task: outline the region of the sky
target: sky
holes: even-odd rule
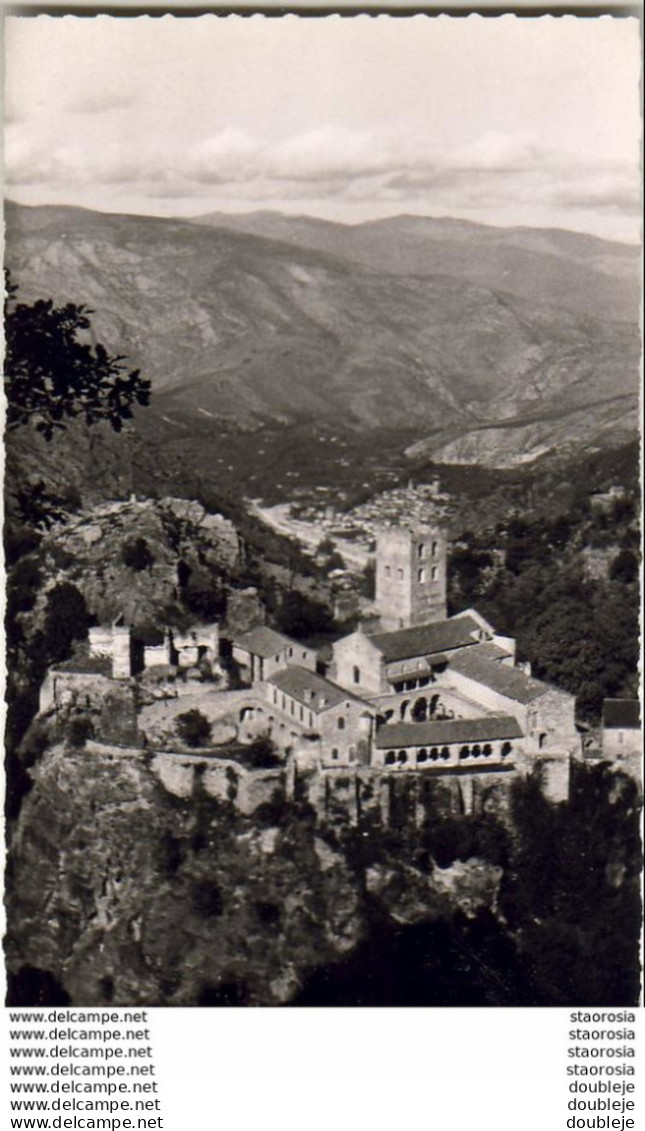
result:
[[[176,216],[271,209],[352,223],[400,213],[458,217],[489,224],[568,228],[633,243],[640,238],[640,58],[638,21],[634,18],[448,18],[231,17],[163,18],[13,16],[5,20],[5,195],[26,204],[64,203],[111,211]]]

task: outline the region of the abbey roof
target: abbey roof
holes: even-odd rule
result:
[[[386,724],[380,728],[376,735],[376,746],[380,749],[393,749],[399,747],[410,747],[448,745],[456,743],[479,743],[504,739],[521,738],[523,733],[515,716],[484,716],[479,718],[430,721],[423,723],[404,723]]]
[[[269,658],[281,652],[288,647],[297,647],[296,642],[267,626],[259,626],[234,639],[235,646],[262,658]]]
[[[604,728],[631,729],[639,729],[641,725],[640,716],[640,702],[636,699],[605,699],[603,705],[603,714],[602,719]]]
[[[358,702],[369,713],[369,705],[360,699],[328,680],[309,670],[296,666],[290,666],[277,672],[266,681],[299,702],[315,713],[319,713],[346,701]]]
[[[476,643],[476,635],[480,630],[480,626],[474,618],[466,615],[419,626],[371,635],[368,638],[381,652],[386,662],[391,662],[448,651]]]
[[[450,657],[450,669],[522,704],[527,704],[547,693],[556,690],[552,686],[525,674],[521,671],[481,655],[473,654],[471,650],[465,650]],[[560,692],[563,696],[567,692]]]

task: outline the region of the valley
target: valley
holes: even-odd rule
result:
[[[638,257],[633,247],[566,233],[495,229],[455,222],[402,217],[352,228],[276,216],[185,221],[95,213],[77,208],[25,207],[7,203],[6,259],[25,301],[46,296],[90,306],[94,336],[144,370],[153,387],[152,410],[141,415],[141,428],[153,428],[168,455],[193,448],[195,464],[245,495],[279,503],[299,488],[326,485],[341,492],[358,480],[377,489],[403,477],[418,456],[444,463],[468,463],[503,468],[620,446],[636,435],[638,408]]]
[[[146,1003],[182,1006],[356,1004],[561,1004],[572,999],[631,1002],[638,991],[636,932],[621,925],[638,915],[637,785],[626,773],[581,753],[557,805],[532,776],[511,785],[483,772],[466,806],[459,761],[447,776],[424,758],[411,790],[400,765],[384,764],[383,796],[341,764],[332,768],[319,808],[287,781],[290,746],[281,765],[253,713],[267,704],[240,687],[234,647],[257,630],[311,653],[326,674],[334,649],[373,609],[373,539],[381,524],[440,523],[446,535],[446,625],[473,607],[517,644],[518,678],[528,669],[577,704],[576,746],[598,752],[603,700],[637,695],[639,526],[637,407],[638,337],[631,302],[632,250],[564,233],[505,232],[446,221],[343,226],[253,221],[258,230],[62,209],[8,207],[7,258],[22,301],[84,302],[92,309],[88,343],[128,357],[152,382],[151,405],[136,408],[121,430],[73,419],[47,440],[29,422],[7,433],[5,542],[8,566],[8,820],[12,870],[7,951],[12,1002]],[[106,632],[154,661],[93,704],[91,686],[104,680],[105,656],[87,651]],[[82,687],[84,697],[38,712],[52,672],[62,685]],[[240,801],[255,771],[280,787],[247,811]],[[206,624],[225,645],[210,671],[195,640]],[[201,714],[212,748],[179,732]],[[190,666],[171,662],[170,642],[195,654]],[[256,727],[260,745],[240,746],[242,730]],[[564,938],[571,961],[563,972],[555,961]],[[352,675],[340,697],[354,703]]]

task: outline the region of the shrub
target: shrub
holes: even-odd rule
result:
[[[637,579],[639,567],[637,555],[629,549],[621,549],[610,565],[609,576],[610,580],[614,580],[626,584],[631,584]]]
[[[214,881],[206,879],[200,879],[195,882],[192,889],[192,903],[193,909],[201,918],[206,919],[222,916],[224,905],[223,897],[219,885]]]
[[[268,736],[260,735],[246,748],[245,755],[245,759],[250,766],[254,768],[272,768],[282,765],[281,759],[277,755],[277,749],[275,745]]]
[[[182,742],[191,747],[201,747],[207,745],[211,737],[212,724],[198,709],[193,708],[177,717],[175,727],[176,733]]]
[[[142,537],[138,537],[127,541],[123,544],[121,554],[123,563],[128,567],[138,572],[148,569],[154,564],[154,557],[146,540]]]
[[[86,716],[78,716],[71,719],[67,728],[67,737],[69,745],[75,748],[80,748],[84,747],[87,741],[93,735],[93,725],[91,719]]]

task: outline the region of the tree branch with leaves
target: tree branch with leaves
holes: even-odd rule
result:
[[[5,272],[5,361],[4,384],[7,404],[6,427],[10,431],[30,422],[47,440],[51,440],[56,429],[64,429],[66,420],[80,417],[89,425],[102,421],[110,424],[114,431],[121,432],[125,420],[131,419],[134,404],[148,405],[150,396],[150,381],[141,377],[139,369],[128,370],[123,356],[110,354],[101,343],[90,344],[82,340],[82,334],[91,331],[90,315],[95,312],[84,306],[70,303],[57,307],[52,300],[39,300],[30,305],[17,300],[17,287],[12,283],[9,272]]]

